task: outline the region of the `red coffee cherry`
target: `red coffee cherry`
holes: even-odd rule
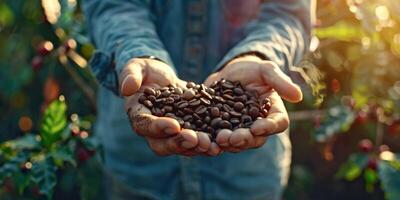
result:
[[[46,56],[50,54],[54,47],[54,45],[49,41],[45,41],[41,43],[40,43],[37,48],[36,51],[38,55],[42,56]]]
[[[43,62],[43,57],[41,56],[36,56],[32,59],[31,63],[31,67],[32,65],[33,70],[37,71],[40,70],[41,66],[42,68]]]
[[[371,140],[367,139],[364,139],[360,141],[358,145],[359,148],[361,152],[368,153],[372,151],[373,149],[373,142],[372,144]]]

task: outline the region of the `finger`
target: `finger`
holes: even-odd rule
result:
[[[202,132],[196,132],[198,139],[198,144],[196,148],[196,151],[200,153],[203,153],[208,151],[211,145],[211,142],[209,137],[206,133]]]
[[[153,151],[155,153],[158,155],[163,156],[175,154],[182,154],[190,149],[193,149],[197,144],[197,140],[198,140],[197,136],[195,132],[190,130],[184,129],[177,135],[170,138],[163,139],[155,138],[149,138],[151,137],[146,138],[150,147]]]
[[[266,142],[268,138],[267,136],[254,136],[254,144],[248,148],[258,148],[264,145]]]
[[[204,83],[206,86],[210,86],[214,81],[218,81],[220,79],[218,73],[219,75],[218,71],[217,73],[214,73],[209,76],[208,77]]]
[[[251,145],[254,143],[254,139],[249,129],[247,128],[240,128],[233,131],[233,132],[229,139],[229,142],[231,146],[242,149],[249,145]]]
[[[198,135],[197,135],[195,131],[188,129],[182,129],[180,133],[176,136],[175,137],[179,136],[184,138],[184,139],[181,144],[181,148],[182,147],[185,149],[190,149],[194,148],[198,145],[199,141]]]
[[[143,68],[138,65],[134,63],[130,63],[125,67],[121,73],[120,78],[121,82],[120,83],[120,90],[122,95],[124,96],[128,96],[132,95],[137,92],[140,88],[142,84],[143,78]]]
[[[262,64],[261,65],[261,72],[263,79],[263,81],[269,85],[278,92],[279,95],[284,99],[290,102],[298,102],[302,100],[302,93],[300,88],[297,84],[293,83],[291,79],[285,74],[282,71],[276,64],[272,62],[267,61]]]
[[[229,139],[233,132],[231,130],[227,129],[222,129],[222,130],[218,132],[216,139],[216,143],[221,147],[226,147],[230,146],[229,141]]]
[[[214,142],[212,142],[210,146],[210,148],[208,152],[207,150],[207,154],[211,156],[216,156],[222,153],[222,149]]]
[[[128,116],[131,122],[131,124],[137,134],[148,137],[160,138],[169,137],[176,134],[180,131],[180,127],[179,123],[175,119],[167,117],[159,117],[152,115],[150,110],[138,102],[138,97],[141,95],[139,94],[132,96],[126,98],[126,107]]]
[[[274,92],[268,97],[271,101],[271,108],[270,108],[268,116],[265,118],[256,120],[253,124],[250,129],[252,134],[256,136],[263,136],[270,135],[282,132],[288,128],[289,126],[289,118],[285,107],[282,100],[280,99],[279,95],[275,92]]]

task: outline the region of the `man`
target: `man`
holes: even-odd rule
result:
[[[291,102],[299,102],[302,98],[301,90],[284,72],[288,72],[288,67],[299,61],[307,49],[310,29],[310,0],[273,0],[269,1],[249,0],[223,0],[219,1],[203,0],[85,0],[83,5],[91,38],[98,49],[91,62],[93,71],[102,86],[99,91],[98,117],[96,132],[104,148],[104,165],[109,173],[109,199],[279,199],[287,180],[290,162],[290,145],[287,133],[280,133],[287,130],[289,123],[288,116],[281,98]],[[203,82],[207,85],[222,78],[240,82],[248,89],[255,90],[263,97],[269,97],[273,103],[268,117],[255,122],[250,129],[222,130],[215,142],[211,142],[205,133],[181,128],[175,119],[154,116],[136,100],[145,87],[160,87],[172,84],[183,88],[187,81]]]

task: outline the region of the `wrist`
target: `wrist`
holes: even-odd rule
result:
[[[256,52],[247,52],[245,53],[244,53],[234,57],[233,59],[228,62],[227,63],[225,66],[231,64],[235,62],[244,61],[248,61],[259,62],[267,59],[263,54]]]

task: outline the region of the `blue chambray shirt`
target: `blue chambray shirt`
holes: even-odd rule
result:
[[[300,61],[308,46],[310,27],[310,0],[273,0],[267,1],[253,0],[100,0],[83,0],[83,9],[87,19],[87,26],[91,38],[97,49],[91,61],[92,70],[101,85],[98,94],[98,113],[96,133],[104,149],[104,166],[111,173],[111,199],[268,199],[279,199],[287,179],[290,163],[291,150],[288,135],[284,133],[269,137],[268,142],[261,148],[245,151],[238,154],[225,153],[217,157],[196,157],[190,158],[179,156],[159,157],[152,153],[145,140],[132,132],[124,107],[124,101],[118,94],[118,74],[130,59],[143,56],[154,56],[173,67],[181,79],[201,82],[211,73],[233,58],[244,53],[253,52],[275,62],[284,70]]]

